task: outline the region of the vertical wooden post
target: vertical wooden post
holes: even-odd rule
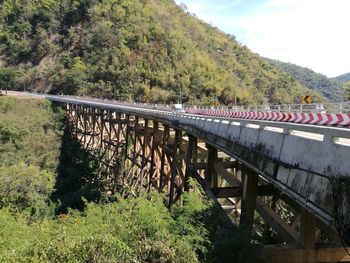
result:
[[[94,107],[92,110],[92,149],[95,149],[95,141],[96,125],[96,110]]]
[[[155,155],[156,143],[155,139],[158,128],[158,122],[153,121],[152,141],[151,152],[150,168],[149,181],[148,191],[150,191],[151,190],[153,177],[155,167],[154,158],[155,160]]]
[[[142,154],[142,169],[144,169],[144,168],[147,164],[146,157],[146,153],[147,133],[148,123],[148,119],[145,119],[144,122],[144,128],[143,137]]]
[[[175,181],[177,173],[177,151],[179,147],[181,137],[182,133],[180,130],[175,129],[175,136],[172,149],[172,155],[171,172],[170,191],[168,207],[170,208],[173,202],[174,196]]]
[[[78,138],[78,128],[79,112],[79,106],[75,106],[75,137]]]
[[[141,193],[144,182],[144,176],[146,172],[145,169],[146,165],[147,167],[146,152],[147,135],[148,119],[144,119],[143,136],[141,148],[142,154],[141,166],[141,170],[139,174],[140,178],[140,184],[139,193],[140,191]]]
[[[100,128],[101,126],[100,133],[100,137],[101,149],[99,150],[103,150],[104,133],[104,110],[100,110]]]
[[[213,180],[216,181],[215,183],[214,181],[214,185],[215,187],[215,184],[217,189],[217,174],[214,168],[214,163],[217,162],[217,149],[214,147],[208,144],[206,144],[207,152],[207,161],[205,173],[205,179],[209,186],[212,187],[213,183]]]
[[[250,172],[248,174],[245,169],[240,172],[244,173],[243,186],[243,194],[241,204],[240,226],[244,233],[247,239],[250,240],[251,235],[253,226],[254,216],[255,209],[256,205],[258,178],[258,174]]]
[[[87,142],[87,120],[88,112],[87,114],[88,108],[84,107],[83,108],[83,130],[84,128],[83,134],[84,138],[83,136],[83,143],[85,149]]]
[[[194,144],[197,143],[197,138],[192,135],[189,134],[188,136],[189,140],[188,145],[186,156],[186,167],[185,178],[184,187],[184,191],[188,191],[189,189],[188,180],[190,176],[190,171],[188,167],[188,165],[192,163],[196,154],[194,151],[195,151],[197,145]]]
[[[169,131],[169,126],[165,125],[164,124],[164,128],[162,142],[162,146],[161,163],[160,176],[159,189],[157,190],[161,191],[163,187],[164,175],[165,157],[165,147],[167,143],[168,139]]]
[[[130,127],[129,129],[130,116],[128,115],[125,116],[126,120],[126,124],[125,137],[125,141],[124,156],[125,160],[124,161],[124,166],[125,168],[127,167],[128,153],[129,139],[129,135]]]
[[[112,111],[108,111],[108,120],[109,124],[108,139],[109,143],[112,144],[112,129],[113,115]]]
[[[300,224],[300,242],[302,247],[307,248],[314,248],[315,246],[315,241],[316,227],[315,229],[316,223],[315,216],[305,209],[302,209],[301,213]]]

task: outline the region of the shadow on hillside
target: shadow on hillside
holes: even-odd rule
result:
[[[64,120],[64,132],[62,137],[61,148],[59,159],[59,165],[57,169],[57,175],[55,188],[56,190],[52,196],[52,200],[60,203],[58,210],[58,213],[63,213],[67,212],[68,208],[80,209],[80,210],[84,208],[84,199],[88,201],[98,201],[100,197],[101,182],[97,178],[97,174],[98,162],[87,150],[83,149],[78,140],[72,137],[66,120]]]

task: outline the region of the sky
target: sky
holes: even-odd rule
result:
[[[177,4],[184,3],[187,7],[188,12],[193,13],[199,18],[217,27],[227,33],[234,35],[239,42],[247,46],[254,52],[262,56],[296,64],[313,70],[329,77],[333,77],[350,72],[350,0],[224,0],[175,0]]]

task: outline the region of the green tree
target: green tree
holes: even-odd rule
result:
[[[13,88],[15,76],[15,73],[14,69],[6,67],[1,67],[0,70],[0,89],[2,90],[6,90],[6,94],[8,89]]]

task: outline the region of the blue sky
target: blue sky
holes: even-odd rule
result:
[[[350,0],[230,0],[174,0],[179,4],[184,3],[187,7],[189,12],[194,14],[201,19],[235,36],[238,41],[246,45],[253,51],[263,56],[297,64],[301,66],[307,67],[331,77],[350,72]]]

